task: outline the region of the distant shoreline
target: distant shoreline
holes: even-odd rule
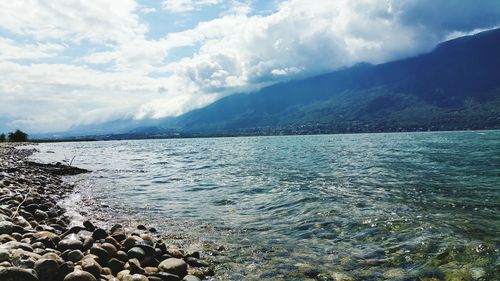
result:
[[[146,140],[169,139],[182,139],[205,138],[226,138],[249,137],[268,137],[291,136],[310,136],[333,135],[351,135],[374,134],[389,134],[412,133],[442,133],[465,132],[487,132],[500,130],[500,128],[496,128],[494,129],[480,129],[476,130],[472,129],[468,130],[433,130],[411,131],[393,131],[371,132],[356,132],[334,133],[321,133],[299,134],[190,134],[170,136],[169,135],[155,136],[134,137],[126,138],[119,134],[106,136],[105,135],[92,137],[79,137],[71,138],[49,139],[32,139],[28,142],[35,143],[83,142],[107,141],[134,140]]]

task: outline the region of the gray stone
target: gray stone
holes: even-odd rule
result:
[[[181,278],[187,275],[187,264],[184,260],[175,258],[170,258],[161,262],[158,267],[161,270],[178,276]]]
[[[139,274],[132,274],[134,275],[129,275],[124,278],[123,281],[148,281],[148,278],[143,275]]]
[[[181,280],[186,281],[200,281],[202,280],[197,277],[193,275],[187,275]]]

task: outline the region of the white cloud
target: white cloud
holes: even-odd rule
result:
[[[152,13],[157,12],[157,9],[152,7],[141,7],[139,10],[140,13],[143,14],[148,14]]]
[[[0,96],[2,103],[0,107],[2,115],[15,116],[17,121],[13,124],[26,126],[31,132],[62,130],[74,125],[107,121],[109,117],[132,116],[136,109],[146,101],[156,98],[158,89],[165,83],[164,79],[156,79],[144,76],[129,75],[128,73],[106,72],[89,69],[88,67],[59,64],[42,64],[22,65],[10,62],[2,62],[0,66]]]
[[[25,35],[40,40],[55,39],[65,41],[78,42],[82,40],[88,40],[99,43],[128,41],[132,38],[141,37],[147,32],[147,26],[140,23],[139,18],[136,12],[138,5],[134,0],[107,1],[93,0],[61,0],[41,1],[18,0],[14,1],[0,1],[0,27],[20,35]]]
[[[334,1],[312,0],[291,0],[281,2],[276,12],[266,16],[239,14],[225,14],[220,18],[207,22],[200,23],[196,28],[169,36],[183,36],[200,45],[197,52],[191,57],[183,59],[164,67],[174,73],[171,78],[185,85],[185,89],[206,94],[233,92],[255,88],[282,80],[319,74],[361,62],[380,63],[428,51],[438,43],[446,39],[448,34],[477,25],[463,26],[464,22],[471,23],[470,9],[478,3],[471,3],[459,5],[454,1],[440,1],[440,14],[433,18],[426,17],[426,13],[434,11],[434,1],[419,1],[415,0],[395,1],[362,0],[358,1],[340,0]],[[163,116],[170,111],[158,111],[165,99],[157,99],[155,107],[145,106],[141,108],[142,116]],[[495,21],[493,17],[488,22],[479,19],[483,13],[492,13],[476,7],[473,18],[480,20],[479,26],[488,27]],[[420,17],[426,22],[412,22],[411,19]],[[493,13],[500,17],[500,9]],[[153,112],[144,114],[148,109]],[[489,5],[495,1],[488,1]]]
[[[162,9],[175,13],[182,13],[200,9],[205,7],[217,5],[223,3],[224,0],[164,0],[162,3]]]
[[[0,61],[4,60],[37,59],[54,57],[65,49],[65,46],[58,44],[49,43],[41,44],[43,43],[21,45],[13,40],[6,38],[0,37]]]

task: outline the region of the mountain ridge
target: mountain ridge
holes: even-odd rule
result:
[[[397,124],[396,119],[378,120],[395,124],[391,130],[415,129],[420,124],[430,130],[447,129],[456,129],[499,128],[498,114],[493,114],[494,121],[486,122],[483,126],[466,118],[467,114],[473,117],[488,115],[469,112],[464,115],[464,110],[480,112],[479,107],[486,104],[488,113],[499,108],[498,103],[500,84],[500,55],[496,50],[496,46],[500,46],[500,28],[473,35],[462,37],[441,43],[429,53],[409,58],[377,65],[362,64],[349,68],[309,78],[272,85],[250,94],[238,94],[226,97],[204,108],[192,111],[170,121],[169,124],[188,131],[217,131],[249,129],[253,127],[292,125],[314,123],[315,119],[306,117],[320,110],[329,111],[330,118],[326,117],[318,123],[326,125],[334,123],[346,123],[358,121],[377,131],[376,125],[366,121],[371,116],[362,116],[377,111],[393,109],[401,112],[417,105],[414,110],[426,108],[436,115],[436,123],[431,120],[416,119],[414,124]],[[350,104],[350,111],[358,113],[343,118],[349,111],[338,108],[363,93],[372,98],[371,102],[364,107],[359,104]],[[306,109],[316,102],[323,102],[325,106],[316,104],[317,109]],[[289,117],[295,107],[295,118],[284,118],[282,113]],[[328,105],[335,96],[338,100],[336,105]],[[305,117],[296,117],[301,111]],[[456,120],[444,121],[454,116]],[[382,130],[390,128],[379,126]]]
[[[154,137],[186,135],[228,135],[337,133],[378,132],[440,130],[500,129],[500,53],[496,50],[500,43],[500,29],[493,29],[473,35],[461,37],[441,43],[428,53],[408,58],[376,65],[361,63],[351,67],[312,77],[274,84],[251,93],[234,94],[223,98],[207,106],[176,117],[141,121],[125,119],[94,127],[94,135],[108,132],[127,137]],[[75,136],[77,129],[72,131]]]

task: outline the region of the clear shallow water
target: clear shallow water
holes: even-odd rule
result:
[[[222,244],[226,250],[212,259],[221,262],[218,272],[220,279],[239,280],[300,280],[319,275],[329,280],[341,277],[361,280],[500,280],[500,131],[482,132],[455,132],[228,138],[124,141],[40,144],[38,158],[48,162],[74,158],[73,165],[93,170],[92,174],[80,177],[80,190],[70,202],[77,210],[97,214],[105,221],[110,217],[131,223],[143,222],[184,239],[178,241],[195,247],[204,247],[209,254],[212,248]]]

